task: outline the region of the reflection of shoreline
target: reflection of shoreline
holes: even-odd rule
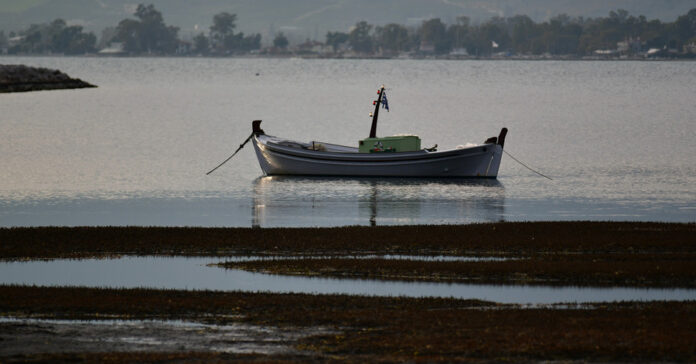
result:
[[[496,179],[355,178],[277,176],[258,177],[253,183],[251,222],[253,227],[276,226],[305,226],[390,225],[491,222],[504,220],[504,186]]]

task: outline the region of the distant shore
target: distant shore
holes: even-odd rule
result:
[[[58,70],[43,68],[31,67],[23,65],[0,65],[0,93],[23,92],[49,90],[87,88],[98,87],[80,79],[72,78],[66,74]]]
[[[459,61],[634,61],[657,62],[692,61],[696,61],[696,56],[670,57],[616,56],[585,56],[563,55],[514,55],[484,56],[434,55],[412,55],[408,56],[372,55],[315,54],[299,54],[288,53],[284,54],[247,54],[216,56],[212,55],[154,55],[150,54],[144,55],[133,54],[105,55],[91,54],[66,56],[62,54],[24,54],[0,55],[0,60],[4,58],[20,57],[35,58],[58,57],[97,58],[179,58],[202,58],[221,59],[225,58],[236,59],[314,59],[337,60],[436,60]]]

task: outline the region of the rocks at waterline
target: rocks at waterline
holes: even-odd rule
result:
[[[75,79],[60,71],[51,69],[31,67],[23,65],[0,65],[0,93],[23,92],[45,90],[68,89],[98,87],[79,79]]]

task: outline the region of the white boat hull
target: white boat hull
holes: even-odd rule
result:
[[[387,177],[476,177],[493,178],[497,177],[503,151],[503,146],[492,143],[465,148],[444,151],[430,152],[425,150],[413,152],[389,153],[369,153],[322,151],[279,144],[280,139],[263,134],[253,136],[253,144],[263,173],[267,175],[287,175]]]

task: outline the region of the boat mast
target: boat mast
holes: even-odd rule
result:
[[[372,123],[369,138],[376,138],[376,130],[379,110],[381,102],[382,102],[382,98],[385,87],[383,84],[377,92],[379,96],[377,100],[372,102],[375,106],[375,109],[371,116],[372,116]]]

